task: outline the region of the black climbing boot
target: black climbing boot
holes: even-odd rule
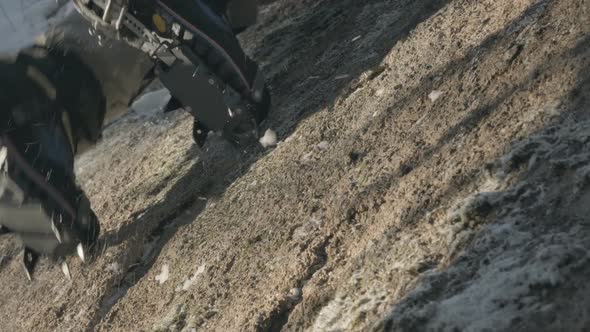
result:
[[[85,91],[92,86],[92,78],[75,77],[85,71],[76,67],[75,61],[64,63],[67,59],[43,49],[34,49],[22,53],[15,61],[0,61],[0,223],[1,233],[14,233],[21,239],[24,247],[23,262],[27,277],[31,279],[35,265],[41,256],[48,256],[60,262],[62,270],[69,278],[70,274],[65,258],[75,252],[84,262],[88,251],[96,243],[99,233],[99,224],[88,199],[76,184],[73,167],[75,150],[78,142],[85,134],[84,125],[79,119],[80,114],[68,111],[68,107],[83,107],[84,103],[80,98],[90,101],[101,100],[99,91]],[[75,76],[66,76],[69,71],[76,72]],[[99,94],[97,98],[90,97],[94,92]],[[66,87],[71,91],[63,91]]]

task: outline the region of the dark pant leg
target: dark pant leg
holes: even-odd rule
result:
[[[258,13],[258,5],[257,0],[230,0],[227,5],[227,16],[231,24],[234,29],[245,28],[255,24],[257,19]]]

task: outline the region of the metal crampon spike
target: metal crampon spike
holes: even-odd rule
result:
[[[106,6],[103,13],[102,20],[106,22],[108,22],[109,15],[111,11],[112,4],[112,0],[107,0],[106,2]]]
[[[66,261],[64,259],[61,264],[61,269],[64,274],[68,280],[72,280],[69,267]]]
[[[85,256],[84,247],[82,243],[79,243],[77,247],[76,248],[77,253],[78,257],[82,260],[83,263],[85,263]]]
[[[62,242],[62,238],[59,230],[56,223],[55,218],[52,218],[51,223],[51,228],[57,240],[61,245]]]
[[[39,258],[39,255],[30,249],[26,247],[25,248],[23,252],[23,259],[22,263],[25,271],[25,273],[29,281],[32,281],[32,277],[34,269]]]

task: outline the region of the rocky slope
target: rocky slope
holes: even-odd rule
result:
[[[264,5],[260,24],[241,38],[251,54],[263,62],[271,82],[275,103],[268,125],[279,133],[279,146],[266,150],[260,147],[238,152],[214,136],[201,152],[191,144],[189,116],[179,113],[164,115],[143,106],[106,129],[104,142],[77,160],[80,179],[103,223],[100,254],[87,266],[72,262],[74,281],[65,281],[58,269],[45,262],[33,283],[26,282],[19,265],[17,244],[11,237],[0,239],[0,324],[5,331],[362,331],[574,331],[589,326],[588,284],[590,226],[590,0],[481,0],[366,0],[280,0]],[[143,104],[154,110],[167,93],[153,92]]]

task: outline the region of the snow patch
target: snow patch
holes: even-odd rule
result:
[[[199,276],[203,274],[205,272],[206,266],[205,264],[202,264],[193,275],[184,281],[182,285],[179,285],[176,289],[177,292],[182,291],[186,291],[192,287],[194,283],[198,280]]]
[[[164,264],[161,269],[161,270],[160,274],[155,277],[155,280],[161,285],[165,283],[169,278],[169,266],[166,264]]]

